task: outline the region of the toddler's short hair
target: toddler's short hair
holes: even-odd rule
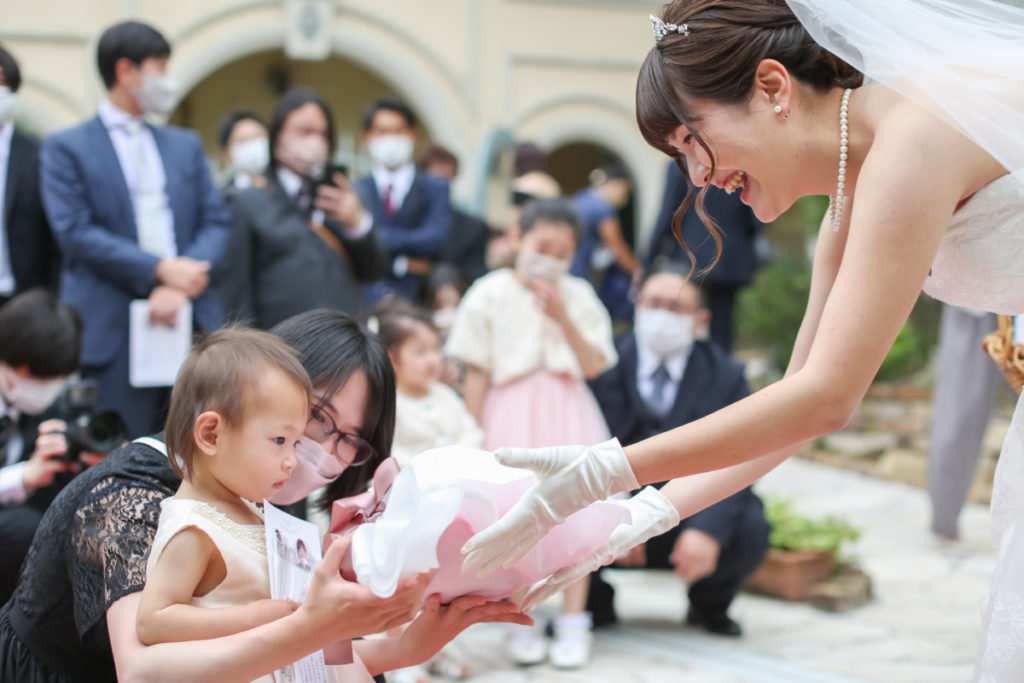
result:
[[[224,420],[226,425],[233,428],[241,424],[260,380],[268,368],[275,368],[285,373],[301,386],[308,399],[312,392],[311,382],[299,359],[298,353],[275,335],[263,331],[234,326],[219,330],[203,337],[194,344],[180,370],[171,393],[170,405],[165,431],[165,440],[171,466],[178,475],[186,479],[191,476],[197,449],[193,433],[195,421],[205,411],[216,411]]]

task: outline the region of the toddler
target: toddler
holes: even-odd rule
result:
[[[392,454],[402,467],[406,467],[416,454],[439,446],[460,445],[477,448],[482,444],[483,434],[459,395],[441,380],[443,364],[441,335],[428,313],[401,300],[393,299],[379,305],[375,316],[379,339],[387,351],[395,371],[396,387],[396,423]]]

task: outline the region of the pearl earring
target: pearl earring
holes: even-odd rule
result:
[[[783,110],[782,106],[780,105],[775,105],[774,110],[775,114],[781,114]]]

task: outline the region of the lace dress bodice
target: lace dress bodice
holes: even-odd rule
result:
[[[1011,315],[1024,313],[1024,168],[996,179],[975,193],[955,214],[941,242],[933,263],[931,275],[926,280],[924,292],[947,303]]]

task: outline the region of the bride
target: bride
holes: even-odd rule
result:
[[[528,598],[534,603],[656,533],[754,481],[815,437],[844,428],[922,291],[945,301],[1006,314],[1024,314],[1024,80],[1024,10],[991,0],[789,0],[675,0],[654,23],[655,44],[639,72],[636,115],[645,140],[682,164],[694,185],[737,191],[763,222],[775,219],[801,196],[826,193],[832,199],[817,240],[810,297],[785,378],[708,417],[624,449],[613,441],[596,446],[501,451],[503,463],[536,470],[539,482],[504,518],[466,543],[465,568],[485,573],[514,562],[547,530],[587,503],[647,483],[682,477],[633,505],[633,523],[618,528],[608,545],[580,565],[557,573]],[[997,472],[993,501],[993,531],[1000,559],[984,609],[984,632],[976,675],[981,681],[1024,680],[1024,403],[1018,403]]]

